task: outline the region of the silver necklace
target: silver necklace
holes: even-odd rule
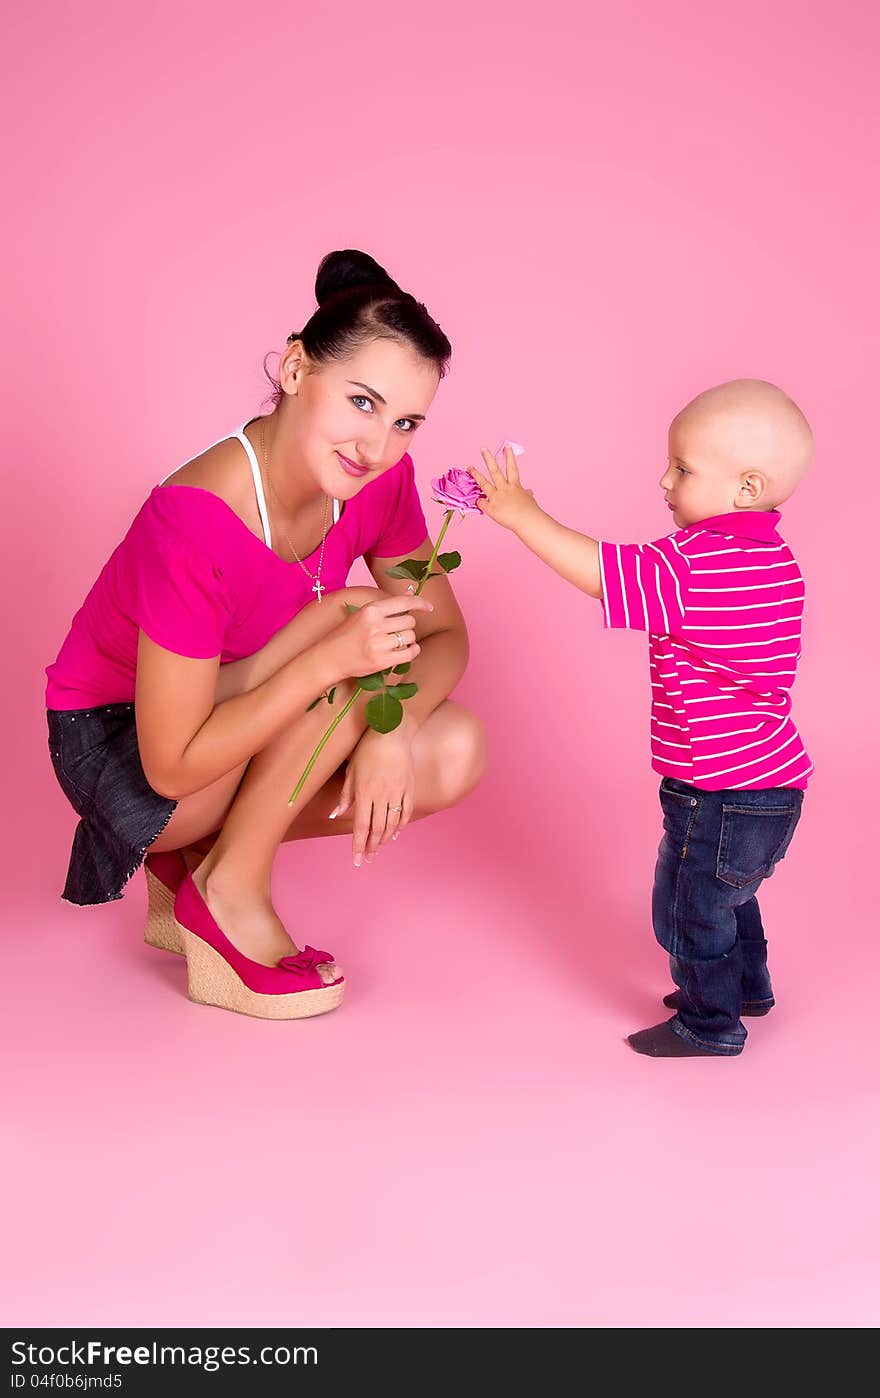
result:
[[[319,605],[322,599],[322,594],[325,589],[320,580],[321,570],[323,562],[325,542],[327,533],[327,519],[329,503],[329,498],[325,493],[322,523],[322,532],[319,559],[316,573],[312,574],[300,558],[289,537],[283,527],[281,531],[293,556],[303,571],[313,582],[312,592],[316,593]],[[276,503],[280,508],[281,504],[272,482],[268,459],[265,444],[263,419],[260,419],[260,444],[269,488]]]

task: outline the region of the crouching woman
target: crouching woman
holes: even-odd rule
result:
[[[338,1006],[345,980],[331,952],[308,945],[272,904],[271,872],[281,844],[330,834],[351,836],[355,866],[370,861],[412,821],[456,804],[478,783],[486,761],[483,727],[471,712],[448,698],[468,663],[465,624],[446,576],[433,578],[418,598],[387,571],[407,556],[428,560],[433,549],[415,486],[409,443],[428,412],[451,353],[449,342],[425,309],[365,253],[329,253],[318,270],[315,311],[302,331],[291,335],[280,361],[273,410],[208,448],[154,488],[76,615],[56,661],[48,669],[47,703],[50,753],[61,788],[79,816],[63,898],[85,906],[116,899],[144,860],[149,891],[147,941],[186,954],[192,999],[264,1018],[301,1018]],[[356,690],[356,677],[408,662],[418,689],[395,732],[380,735],[367,726],[362,694],[327,742],[293,806],[290,795],[329,722]],[[363,556],[377,587],[345,586],[356,558]],[[338,927],[328,888],[326,927]],[[335,688],[334,707],[312,701]]]

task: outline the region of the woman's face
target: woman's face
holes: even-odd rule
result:
[[[299,371],[290,372],[297,359],[288,360],[291,352],[302,348],[294,343],[282,358],[281,382],[288,399],[288,425],[296,454],[325,493],[342,500],[353,497],[368,483],[396,464],[411,447],[413,437],[427,414],[439,383],[439,370],[404,342],[374,338],[345,359],[332,361],[312,367],[304,360]]]

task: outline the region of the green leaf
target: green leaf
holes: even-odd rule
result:
[[[453,551],[448,553],[439,554],[437,560],[445,573],[449,573],[459,567],[462,561],[459,551]]]
[[[393,673],[402,675],[408,673],[411,668],[411,662],[406,662],[394,667],[392,673]]]
[[[306,712],[310,712],[320,704],[324,700],[326,696],[322,694],[308,706]]]
[[[407,559],[391,568],[386,570],[388,576],[399,578],[408,578],[416,581],[420,581],[427,566],[428,560]]]
[[[381,690],[384,686],[384,676],[380,671],[366,676],[359,677],[357,683],[362,689],[370,691]]]
[[[371,699],[366,706],[366,717],[368,725],[375,731],[382,733],[389,733],[399,726],[403,718],[403,709],[400,701],[386,692]]]
[[[402,700],[408,699],[418,692],[418,685],[413,682],[388,686],[386,693],[397,699]]]
[[[354,613],[360,610],[360,607],[354,604],[348,603],[347,602],[343,604],[345,611],[349,613],[349,614]]]
[[[336,692],[336,685],[330,689],[327,697],[329,705],[333,705],[334,699]]]

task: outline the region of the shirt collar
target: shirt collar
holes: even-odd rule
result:
[[[695,530],[705,530],[761,542],[774,543],[783,543],[776,527],[781,517],[779,511],[747,511],[743,510],[727,513],[700,521],[691,527]]]

